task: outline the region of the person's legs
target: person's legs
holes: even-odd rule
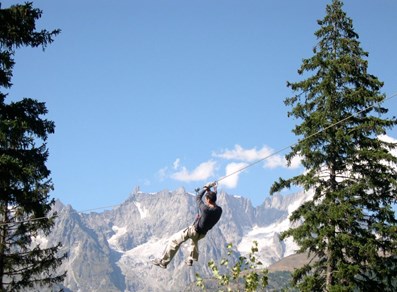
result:
[[[198,241],[206,236],[198,233],[197,233],[193,226],[192,230],[190,230],[190,234],[191,242],[189,250],[190,252],[186,262],[189,265],[191,265],[193,261],[198,261],[199,252],[198,245]]]
[[[164,252],[161,262],[164,266],[167,266],[171,260],[172,260],[179,248],[181,244],[190,238],[191,232],[189,232],[190,228],[191,227],[189,227],[185,229],[180,231],[172,236]]]

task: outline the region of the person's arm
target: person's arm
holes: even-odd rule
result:
[[[200,208],[200,205],[203,204],[202,198],[208,189],[205,187],[204,187],[197,193],[196,198],[196,202],[199,208]]]
[[[217,189],[217,183],[215,182],[214,182],[206,184],[197,194],[196,197],[196,201],[199,208],[201,209],[201,206],[204,206],[204,204],[202,200],[202,198],[207,191],[211,189],[211,187],[214,187],[215,193]]]

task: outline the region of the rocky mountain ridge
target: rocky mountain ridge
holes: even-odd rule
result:
[[[297,246],[291,241],[280,242],[277,235],[290,226],[288,216],[298,206],[310,196],[304,193],[298,193],[288,196],[275,195],[266,199],[262,205],[254,208],[248,199],[229,195],[222,191],[218,194],[218,203],[224,210],[220,221],[199,244],[200,260],[191,267],[187,267],[184,262],[187,252],[186,244],[182,245],[181,249],[166,270],[150,265],[150,259],[161,256],[170,236],[193,222],[197,211],[194,195],[181,188],[173,191],[166,190],[153,194],[149,194],[136,191],[122,204],[116,208],[99,213],[81,214],[57,201],[53,209],[58,212],[58,218],[52,233],[40,242],[44,245],[52,245],[59,241],[63,243],[63,249],[69,253],[69,258],[62,264],[62,269],[69,271],[63,285],[64,291],[184,291],[185,287],[194,282],[196,273],[205,276],[210,274],[207,264],[211,259],[218,261],[227,255],[226,245],[231,242],[236,248],[236,253],[247,254],[250,250],[253,240],[258,241],[260,260],[267,266],[293,253]]]

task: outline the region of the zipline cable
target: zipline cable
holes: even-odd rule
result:
[[[48,217],[42,216],[44,217],[38,217],[24,220],[12,222],[6,222],[8,223],[1,222],[0,225],[1,226],[16,224],[26,223],[27,222],[38,221],[47,219],[51,219]],[[74,210],[69,213],[71,214],[84,213],[92,211],[105,209],[117,207],[121,205],[122,204],[118,204],[114,205],[105,206],[94,208],[78,211]],[[53,216],[55,217],[55,218],[59,216],[57,215]]]
[[[345,122],[346,121],[362,113],[363,112],[375,107],[375,105],[368,106],[370,107],[365,108],[358,112],[347,117],[316,132],[308,136],[303,139],[296,142],[279,150],[272,153],[267,156],[245,166],[224,176],[223,176],[214,182],[218,182],[238,173],[250,167],[270,158],[271,157],[288,149],[298,144],[319,134],[333,127]],[[389,97],[384,99],[382,102],[385,102],[397,96],[397,92]]]
[[[221,177],[217,180],[215,180],[216,183],[245,170],[259,163],[296,145],[321,133],[346,121],[376,106],[374,104],[357,112],[357,113],[353,114],[318,131],[308,136],[303,139],[289,145],[268,155],[241,168],[226,175]],[[13,224],[17,224],[34,221],[40,220],[49,219],[48,217],[37,217],[39,218],[34,218],[21,221],[13,222],[0,222],[0,226],[4,226]],[[120,206],[122,204],[114,205],[94,208],[81,211],[75,211],[70,213],[83,213],[96,210],[109,208],[116,207]],[[397,93],[396,93],[382,100],[383,103],[397,96]]]

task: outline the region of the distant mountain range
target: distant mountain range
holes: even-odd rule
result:
[[[269,271],[277,273],[277,281],[283,281],[290,276],[288,272],[308,261],[306,255],[295,255],[297,247],[290,238],[280,243],[278,234],[292,226],[288,216],[303,203],[312,197],[311,193],[300,192],[286,196],[276,194],[268,198],[259,207],[253,207],[249,199],[230,195],[222,191],[218,195],[218,203],[223,209],[223,214],[218,224],[199,242],[200,258],[191,268],[185,265],[184,260],[187,255],[187,244],[184,245],[166,270],[152,265],[149,260],[161,256],[170,236],[193,222],[197,212],[194,194],[187,192],[182,188],[172,191],[164,190],[157,193],[143,193],[137,188],[126,201],[116,208],[99,213],[79,213],[72,208],[57,201],[53,208],[58,214],[54,228],[49,236],[35,239],[44,247],[52,246],[59,242],[63,244],[63,252],[67,251],[70,257],[62,263],[61,270],[68,272],[62,287],[66,292],[107,291],[193,291],[197,272],[203,277],[209,277],[211,273],[207,264],[211,259],[218,263],[227,256],[227,245],[231,242],[236,249],[235,256],[249,254],[254,239],[259,245],[259,259]],[[397,155],[394,149],[393,155]]]
[[[174,191],[164,191],[149,194],[136,191],[122,204],[116,208],[99,213],[81,214],[77,212],[70,206],[65,206],[58,200],[53,209],[59,213],[53,232],[47,237],[38,239],[43,247],[53,245],[60,241],[63,245],[63,249],[69,253],[68,259],[64,261],[61,270],[67,270],[67,276],[63,284],[63,291],[183,291],[195,282],[195,274],[199,273],[203,278],[211,274],[207,264],[212,258],[217,262],[226,257],[228,243],[232,243],[236,248],[236,253],[245,254],[249,252],[254,239],[259,243],[259,257],[266,267],[293,254],[297,247],[292,241],[279,242],[278,234],[290,226],[288,215],[310,196],[302,192],[287,196],[275,195],[265,200],[262,205],[254,208],[248,199],[229,195],[222,191],[218,195],[218,203],[224,210],[221,220],[199,243],[200,257],[198,262],[191,267],[187,267],[184,262],[187,252],[187,244],[184,245],[166,270],[152,265],[150,259],[161,256],[170,236],[193,222],[197,211],[194,195],[181,188]]]

